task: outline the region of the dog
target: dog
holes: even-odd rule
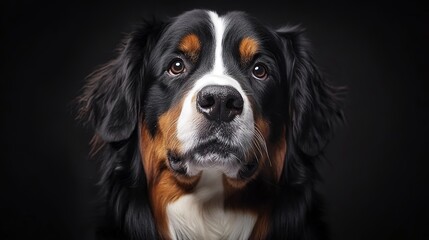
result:
[[[222,15],[206,10],[190,10],[172,19],[145,21],[124,39],[115,58],[90,75],[79,99],[79,115],[94,128],[93,149],[99,160],[102,222],[98,231],[99,236],[112,239],[327,239],[329,234],[322,218],[322,199],[313,187],[319,178],[315,164],[322,158],[324,148],[332,136],[335,126],[343,120],[338,90],[327,82],[314,62],[308,42],[301,27],[289,26],[275,30],[261,23],[246,13],[235,11]]]

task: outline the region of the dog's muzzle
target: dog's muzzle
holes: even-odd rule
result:
[[[249,100],[236,80],[225,76],[213,75],[207,75],[198,81],[195,86],[186,96],[178,123],[178,138],[182,146],[181,151],[174,154],[169,158],[171,168],[177,172],[186,172],[186,174],[191,176],[209,168],[214,168],[233,178],[237,178],[241,169],[251,161],[249,155],[254,139],[254,125],[253,112]]]

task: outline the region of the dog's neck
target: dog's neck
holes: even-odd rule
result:
[[[252,232],[254,226],[257,219],[257,215],[249,212],[237,211],[229,210],[224,208],[224,190],[222,173],[215,170],[205,170],[202,174],[201,178],[193,193],[182,196],[176,201],[167,205],[167,215],[170,234],[172,239],[248,239]]]

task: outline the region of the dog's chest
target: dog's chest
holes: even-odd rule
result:
[[[202,176],[200,181],[197,186],[194,193],[182,196],[176,201],[168,205],[167,212],[170,234],[173,239],[248,239],[256,222],[257,216],[253,214],[240,211],[225,210],[223,204],[223,192],[222,175],[217,172],[209,172],[205,171]]]

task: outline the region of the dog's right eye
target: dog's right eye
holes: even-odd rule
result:
[[[178,58],[176,58],[170,63],[168,73],[171,75],[176,76],[186,71],[185,65],[182,59]]]

